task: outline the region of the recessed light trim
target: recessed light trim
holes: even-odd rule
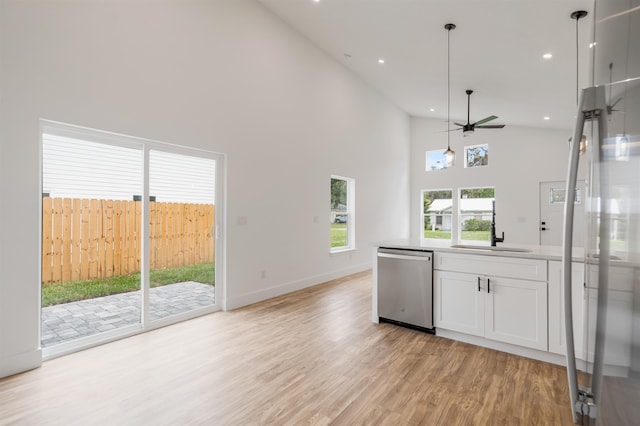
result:
[[[379,60],[378,58],[378,62],[379,64],[383,64],[385,63],[385,59],[381,58]]]
[[[550,59],[553,57],[552,53],[546,53],[544,54],[543,55],[543,59],[549,60]]]
[[[549,116],[544,116],[543,119],[547,121],[551,119]]]

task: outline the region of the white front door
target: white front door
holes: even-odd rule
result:
[[[565,181],[556,181],[554,182],[540,182],[540,189],[539,197],[540,207],[540,245],[546,245],[558,246],[562,245],[563,231],[563,223],[565,192]],[[579,181],[576,186],[575,218],[574,221],[573,246],[578,247],[584,246],[585,221],[584,218],[584,204],[586,195],[585,190],[585,183]]]

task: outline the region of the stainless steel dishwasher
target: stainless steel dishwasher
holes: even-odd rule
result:
[[[378,314],[380,321],[388,322],[436,334],[433,324],[433,252],[429,251],[386,248],[382,247],[378,249],[377,260]]]

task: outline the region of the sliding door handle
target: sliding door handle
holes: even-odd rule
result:
[[[481,279],[478,275],[477,280],[478,292],[482,291],[481,290]]]
[[[490,293],[490,278],[487,278],[487,293]]]

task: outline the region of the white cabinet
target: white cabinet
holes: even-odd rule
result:
[[[436,269],[434,273],[435,327],[479,336],[498,341],[547,351],[547,261],[530,259],[446,253],[435,253]]]
[[[548,269],[549,277],[549,284],[548,288],[549,296],[549,352],[562,355],[566,355],[564,310],[564,298],[562,284],[562,262],[558,261],[549,261]],[[572,265],[572,310],[575,354],[578,359],[585,360],[585,342],[584,335],[586,312],[586,290],[584,284],[584,263],[573,262]]]
[[[480,336],[484,336],[484,327],[485,293],[477,290],[477,277],[471,274],[436,270],[434,274],[434,323],[436,327],[447,329]]]

